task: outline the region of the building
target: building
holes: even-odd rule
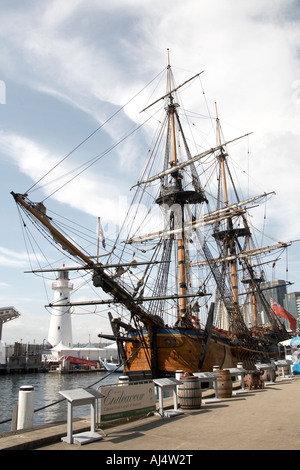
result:
[[[287,293],[287,282],[283,280],[272,280],[261,285],[264,295],[269,304],[271,303],[271,299],[279,304],[297,319],[297,329],[299,328],[300,310],[300,292]],[[288,321],[280,318],[280,320],[285,326],[288,331],[290,326]],[[267,322],[267,319],[264,320]]]
[[[284,301],[284,306],[288,312],[289,311],[297,320],[297,329],[299,328],[300,314],[300,292],[293,292],[291,293],[286,293]]]
[[[286,289],[287,284],[286,281],[282,280],[271,280],[273,281],[266,282],[261,285],[261,287],[264,293],[266,299],[270,304],[270,299],[273,299],[276,303],[277,301],[280,305],[284,306],[284,302],[285,296],[287,292],[287,287]]]

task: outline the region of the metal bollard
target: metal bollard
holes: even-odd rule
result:
[[[180,378],[184,373],[184,371],[182,370],[176,370],[175,374],[175,378],[176,380],[180,380]]]
[[[129,385],[129,377],[127,376],[120,376],[118,382],[118,386],[124,386]]]
[[[175,378],[176,380],[180,380],[181,376],[185,373],[184,372],[183,370],[176,370],[175,374]],[[178,384],[176,387],[177,396],[178,396],[179,386]]]
[[[21,386],[19,392],[18,410],[17,425],[17,430],[29,428],[33,427],[34,403],[34,386]]]

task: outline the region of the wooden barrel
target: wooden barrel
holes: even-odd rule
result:
[[[219,398],[228,398],[232,397],[232,383],[231,376],[229,370],[218,370],[217,373],[222,376],[221,377],[217,379],[218,390],[218,394]]]
[[[180,377],[180,379],[183,383],[178,386],[178,396],[180,408],[185,409],[197,409],[201,408],[201,403],[202,395],[201,384],[199,378],[195,376],[189,376],[187,377]]]

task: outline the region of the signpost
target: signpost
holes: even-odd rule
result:
[[[92,388],[85,389],[81,388],[76,389],[72,389],[58,392],[68,401],[67,433],[66,437],[61,439],[69,444],[78,444],[80,445],[102,439],[102,436],[95,432],[96,410],[95,404],[97,399],[105,397],[104,395]],[[72,435],[72,429],[73,407],[91,404],[91,427],[90,431]]]
[[[102,386],[100,389],[104,396],[100,403],[100,422],[102,422],[144,414],[155,411],[156,407],[155,400],[154,385],[152,381],[148,382],[136,382],[129,385],[115,386]]]

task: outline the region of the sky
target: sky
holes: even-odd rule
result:
[[[216,100],[229,138],[251,131],[250,145],[251,149],[250,168],[263,191],[272,191],[276,193],[268,210],[274,240],[287,241],[300,239],[300,207],[299,203],[300,147],[300,0],[184,0],[110,0],[50,0],[43,2],[36,0],[1,0],[0,59],[0,151],[1,176],[0,307],[13,306],[22,314],[19,318],[4,325],[2,340],[10,345],[16,341],[42,343],[48,336],[50,313],[45,307],[53,298],[51,279],[24,272],[31,269],[31,247],[26,246],[17,209],[10,192],[23,193],[32,187],[42,176],[90,135],[107,119],[117,112],[115,123],[96,134],[64,161],[64,172],[99,154],[143,121],[140,112],[145,104],[138,92],[166,67],[169,47],[172,67],[185,78],[203,70],[203,82],[206,96],[212,105]],[[96,228],[98,216],[106,227],[112,227],[120,217],[120,201],[128,196],[128,188],[134,184],[134,170],[141,168],[147,134],[139,131],[135,140],[129,139],[109,157],[104,156],[98,163],[59,191],[50,183],[32,193],[32,200],[38,201],[53,193],[54,208]],[[98,342],[98,332],[111,333],[105,315],[90,314],[73,316],[73,342]],[[289,291],[300,291],[299,243],[294,243],[273,274],[275,278],[288,280],[293,283]],[[48,182],[60,173],[52,172]]]

